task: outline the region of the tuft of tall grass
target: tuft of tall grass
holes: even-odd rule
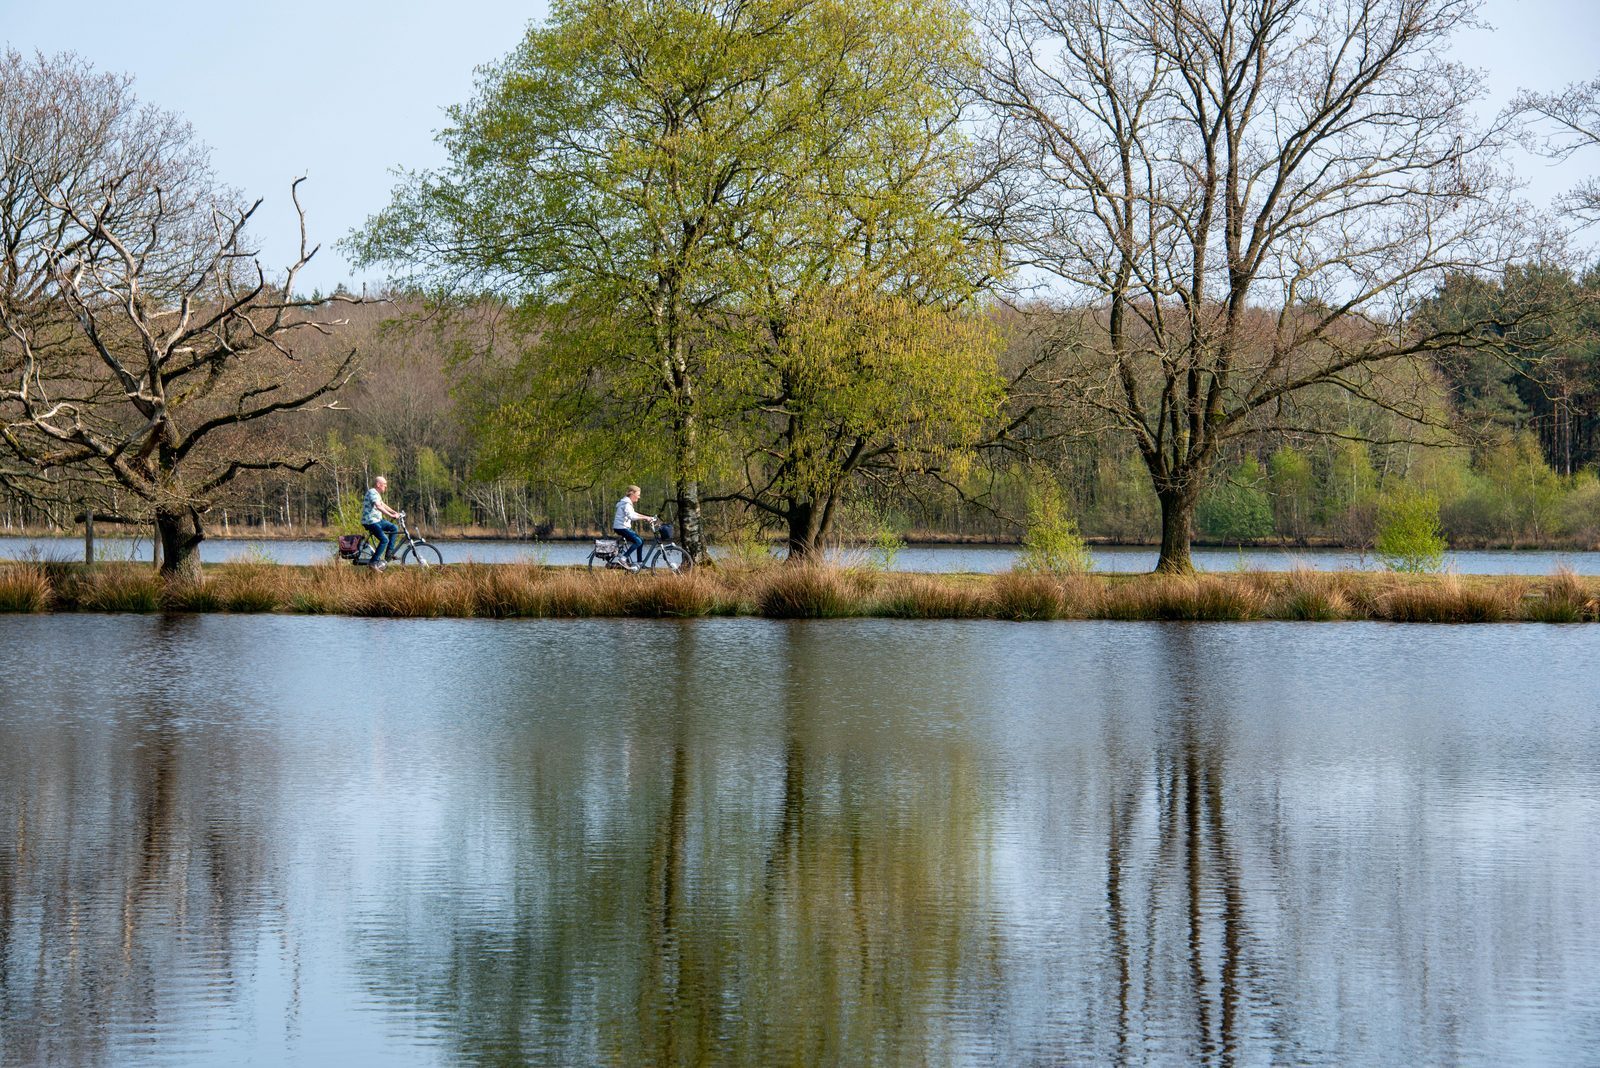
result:
[[[1107,586],[1099,614],[1104,618],[1129,620],[1200,621],[1232,621],[1258,618],[1263,608],[1263,599],[1257,590],[1246,584],[1213,576],[1185,576],[1151,575]]]
[[[70,586],[71,601],[79,608],[90,611],[151,613],[161,610],[162,585],[160,578],[145,564],[101,564],[89,570],[77,571]]]
[[[1528,583],[1505,579],[1492,582],[1464,582],[1458,575],[1450,574],[1436,581],[1403,582],[1391,588],[1378,599],[1381,617],[1397,622],[1459,623],[1496,622],[1520,617],[1520,605]]]
[[[758,614],[770,618],[833,618],[856,614],[859,582],[850,574],[824,564],[804,563],[787,565],[764,576],[755,590],[754,600]]]
[[[472,615],[474,600],[470,582],[458,577],[447,569],[396,568],[381,572],[368,571],[369,581],[351,595],[347,603],[349,612],[356,615],[389,618],[464,617]]]
[[[223,610],[223,601],[218,595],[215,583],[200,583],[185,581],[168,582],[162,592],[162,605],[165,610],[177,612],[207,613]]]
[[[540,607],[543,602],[541,587],[548,574],[542,565],[525,563],[495,566],[470,565],[451,569],[468,586],[472,598],[474,615],[492,618],[511,618],[541,615]]]
[[[357,574],[358,569],[336,559],[313,566],[299,569],[286,584],[283,599],[284,607],[289,611],[302,614],[351,614],[350,605],[354,597],[361,592],[365,575]]]
[[[282,605],[286,572],[276,564],[253,562],[245,564],[229,565],[224,567],[195,593],[214,602],[216,608],[228,612],[255,613],[276,611]]]
[[[878,614],[894,618],[913,619],[961,619],[989,617],[994,614],[994,601],[988,590],[981,585],[959,583],[929,575],[913,574],[887,578],[886,583],[890,588],[875,607]]]
[[[1275,588],[1265,592],[1268,598],[1265,613],[1270,618],[1303,621],[1331,621],[1348,617],[1352,610],[1351,600],[1345,591],[1343,579],[1338,574],[1297,567]]]
[[[632,583],[623,583],[623,614],[630,616],[661,618],[687,618],[705,616],[712,612],[718,601],[715,581],[698,570],[687,574],[638,575]]]
[[[1529,599],[1524,606],[1525,617],[1530,620],[1549,623],[1575,623],[1596,617],[1596,600],[1591,596],[1584,582],[1569,566],[1561,565],[1542,585],[1539,597]]]
[[[50,607],[54,599],[54,590],[44,567],[36,563],[0,566],[0,612],[42,612]]]
[[[1070,614],[1067,585],[1049,574],[1024,571],[1014,571],[996,576],[992,581],[991,592],[993,614],[1000,618],[1021,621],[1044,620],[1062,618]],[[1088,580],[1073,580],[1073,586],[1082,588],[1087,591],[1095,589]],[[1090,598],[1074,598],[1080,602]]]

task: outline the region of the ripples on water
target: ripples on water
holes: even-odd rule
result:
[[[1600,1042],[1600,910],[1592,895],[1600,824],[1600,742],[1593,628],[1242,624],[525,621],[385,621],[264,616],[0,618],[0,1064],[435,1063],[1583,1063]]]

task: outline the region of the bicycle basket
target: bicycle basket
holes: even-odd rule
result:
[[[618,543],[617,539],[610,539],[602,538],[595,540],[594,549],[594,555],[604,558],[617,555],[618,550]]]
[[[358,554],[364,543],[365,539],[362,535],[343,535],[338,540],[338,552],[341,557],[349,559],[353,558]]]
[[[673,539],[674,533],[673,526],[669,523],[660,523],[657,528],[659,538],[664,541],[669,541]]]

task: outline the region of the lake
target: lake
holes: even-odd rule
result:
[[[1600,698],[1593,687],[1600,629],[1584,627],[704,620],[410,621],[275,616],[0,616],[0,1064],[1062,1064],[1592,1063],[1600,1038]]]
[[[914,546],[904,547],[889,560],[866,549],[837,550],[832,555],[836,562],[886,566],[895,571],[996,573],[1011,570],[1019,559],[1017,546]],[[1193,564],[1201,571],[1267,570],[1280,571],[1303,567],[1319,570],[1382,570],[1372,555],[1344,549],[1194,549]],[[1463,550],[1445,554],[1445,569],[1465,574],[1547,575],[1563,565],[1582,575],[1600,575],[1600,552],[1553,552],[1541,550]],[[472,562],[485,563],[537,562],[555,565],[584,564],[593,542],[554,542],[465,540],[436,542],[448,563]],[[329,560],[334,554],[331,540],[264,540],[209,538],[201,544],[202,561],[217,563],[238,560],[267,560],[290,564],[309,564]],[[0,559],[83,560],[82,537],[0,537]],[[1090,549],[1096,571],[1121,573],[1152,571],[1158,556],[1156,548],[1097,546]],[[151,540],[97,539],[98,559],[151,560]]]

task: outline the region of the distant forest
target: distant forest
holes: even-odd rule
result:
[[[1514,272],[1499,286],[1463,278],[1432,302],[1429,314],[1481,314],[1478,304],[1540,301],[1569,309],[1508,342],[1436,352],[1389,381],[1405,381],[1406,403],[1427,399],[1418,410],[1329,388],[1302,402],[1304,434],[1278,430],[1247,439],[1217,466],[1196,510],[1197,537],[1217,544],[1372,545],[1380,499],[1402,488],[1437,496],[1444,533],[1455,546],[1593,548],[1600,537],[1600,273],[1548,269]],[[377,473],[390,476],[393,497],[429,530],[520,538],[583,535],[599,530],[628,482],[645,485],[644,507],[654,510],[670,498],[669,480],[653,460],[607,454],[567,470],[519,470],[502,448],[496,411],[517,389],[519,338],[511,311],[488,302],[443,317],[419,298],[398,295],[350,309],[348,326],[318,342],[330,351],[354,347],[366,355],[335,409],[310,412],[274,431],[321,459],[310,472],[243,476],[212,515],[215,532],[297,534],[356,528],[357,498]],[[1144,545],[1158,540],[1160,513],[1146,470],[1129,437],[1070,425],[1070,412],[1036,413],[1027,448],[988,446],[958,479],[913,475],[873,480],[852,497],[834,536],[846,544],[882,538],[1012,540],[1020,537],[1042,479],[1055,481],[1086,538]],[[1026,403],[1027,384],[1014,379],[1040,344],[1040,326],[1021,311],[994,315],[1006,336],[1014,406]],[[13,494],[0,501],[0,529],[70,526],[69,505],[45,506]],[[736,500],[708,504],[712,542],[775,535]]]

